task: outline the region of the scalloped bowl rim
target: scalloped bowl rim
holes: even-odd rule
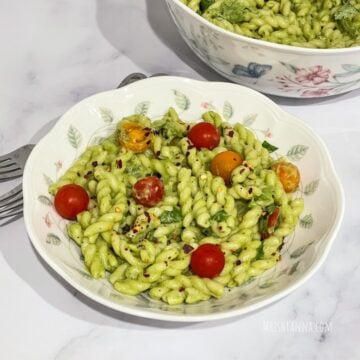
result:
[[[114,310],[132,315],[150,319],[165,321],[186,322],[192,322],[218,320],[243,315],[264,307],[279,300],[292,292],[304,283],[318,270],[325,260],[328,254],[340,227],[344,213],[345,201],[343,189],[329,153],[324,142],[311,128],[296,117],[288,113],[282,109],[270,99],[256,91],[240,85],[236,84],[221,82],[208,82],[181,77],[169,76],[161,76],[161,78],[148,78],[119,89],[112,90],[99,93],[86,98],[74,105],[67,111],[63,114],[51,130],[38,143],[32,151],[27,161],[24,172],[23,181],[24,215],[24,219],[27,232],[33,245],[44,261],[57,273],[73,287],[92,300]],[[30,176],[31,172],[30,168],[33,166],[38,153],[42,147],[46,145],[47,141],[53,137],[61,126],[62,122],[67,119],[67,114],[76,107],[81,107],[89,100],[96,97],[112,93],[123,93],[135,90],[143,84],[152,82],[156,83],[159,79],[165,81],[185,83],[214,88],[223,86],[231,87],[235,90],[240,88],[253,96],[258,97],[271,108],[281,115],[286,116],[286,119],[279,117],[277,121],[288,122],[295,124],[317,141],[322,152],[322,156],[325,161],[325,167],[327,171],[332,177],[332,184],[336,193],[337,204],[337,210],[335,220],[331,228],[327,231],[324,249],[317,262],[314,262],[303,274],[300,278],[296,280],[291,285],[268,298],[242,308],[230,310],[229,311],[203,315],[197,315],[166,313],[154,313],[143,310],[135,309],[112,302],[91,291],[86,287],[76,282],[71,276],[66,273],[55,263],[41,246],[38,238],[31,223],[31,214],[30,207],[31,199]]]
[[[275,43],[259,39],[255,39],[226,30],[212,23],[201,16],[187,6],[179,0],[166,0],[166,2],[172,1],[186,12],[201,22],[201,23],[215,31],[231,38],[235,40],[241,40],[244,42],[254,45],[262,46],[263,47],[276,50],[281,50],[285,52],[298,54],[303,55],[330,55],[334,56],[338,55],[349,54],[356,52],[360,52],[360,45],[344,48],[328,48],[324,49],[312,48],[305,48],[297,46],[287,45]]]

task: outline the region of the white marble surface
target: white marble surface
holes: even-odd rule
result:
[[[85,359],[174,359],[302,359],[360,359],[360,301],[359,289],[360,281],[360,210],[360,91],[349,94],[324,100],[289,100],[278,98],[273,99],[288,111],[299,116],[319,133],[328,145],[345,188],[347,205],[343,225],[326,262],[314,277],[291,295],[271,306],[245,317],[212,323],[186,324],[165,323],[141,319],[114,312],[92,302],[67,285],[43,263],[31,246],[21,219],[0,229],[0,359],[56,359],[60,360]],[[39,140],[65,110],[79,100],[102,90],[114,88],[127,73],[138,71],[148,74],[162,72],[209,80],[220,79],[194,56],[181,39],[168,16],[163,0],[52,0],[0,0],[1,7],[0,18],[0,155],[23,144]],[[0,193],[5,192],[19,181],[0,183]],[[326,323],[326,332],[317,331],[316,326]]]

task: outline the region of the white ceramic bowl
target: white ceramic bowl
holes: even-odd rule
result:
[[[193,11],[179,0],[166,0],[173,19],[182,37],[198,57],[217,72],[234,82],[242,84],[265,93],[289,97],[309,98],[321,97],[339,94],[360,88],[360,46],[343,49],[310,49],[277,44],[250,38],[227,31],[211,23]]]
[[[344,199],[342,189],[325,145],[317,135],[300,121],[282,110],[268,98],[250,89],[238,85],[225,83],[209,83],[174,77],[159,77],[147,79],[117,90],[101,93],[84,100],[70,109],[32,151],[25,168],[23,183],[25,221],[27,230],[33,244],[43,259],[59,274],[75,288],[94,300],[111,308],[131,314],[154,319],[180,321],[200,321],[225,318],[246,313],[271,303],[285,296],[305,282],[319,267],[324,260],[337,233],[344,212]],[[299,195],[304,197],[305,209],[295,233],[288,238],[282,250],[282,259],[277,266],[251,282],[227,293],[222,299],[203,302],[192,305],[171,306],[143,295],[135,297],[125,296],[115,291],[107,280],[93,280],[84,267],[77,245],[66,236],[65,229],[66,221],[57,215],[52,205],[52,200],[47,191],[48,185],[62,174],[83,151],[88,145],[96,142],[113,131],[116,121],[135,112],[142,112],[152,118],[164,114],[170,105],[175,107],[183,120],[197,120],[205,110],[214,109],[231,122],[241,122],[250,128],[261,139],[266,139],[279,146],[276,156],[287,155],[300,169],[302,177]]]

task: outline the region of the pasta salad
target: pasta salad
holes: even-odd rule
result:
[[[172,107],[162,118],[154,121],[143,115],[132,115],[122,119],[113,134],[98,145],[88,147],[58,181],[49,187],[49,191],[54,197],[55,208],[60,215],[72,221],[67,226],[68,235],[79,245],[86,267],[95,279],[107,278],[116,290],[125,295],[147,294],[152,298],[174,305],[184,303],[190,304],[223,296],[225,289],[239,286],[275,266],[280,259],[284,238],[293,232],[303,208],[303,200],[292,195],[299,185],[300,175],[297,167],[283,158],[275,160],[269,154],[277,148],[265,141],[261,143],[252,132],[239,123],[229,124],[213,111],[203,113],[201,122],[190,124],[183,122]]]
[[[358,0],[273,0],[268,1],[260,0],[179,0],[205,19],[222,28],[244,36],[288,45],[311,48],[342,48],[360,45],[360,4]]]

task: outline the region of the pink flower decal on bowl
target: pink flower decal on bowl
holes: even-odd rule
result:
[[[328,81],[331,72],[330,69],[325,69],[320,65],[316,65],[318,66],[311,67],[307,69],[303,68],[299,69],[296,69],[295,74],[296,75],[295,80],[301,84],[312,84],[316,85],[321,84]],[[322,95],[317,95],[320,96]]]
[[[301,95],[305,97],[320,97],[329,95],[330,89],[317,89],[311,90],[313,89],[306,89],[308,90],[304,90]]]
[[[288,93],[296,93],[298,97],[320,97],[338,94],[356,87],[360,81],[360,77],[358,75],[360,72],[360,68],[358,65],[346,64],[340,65],[345,72],[333,74],[330,69],[325,68],[321,65],[317,65],[305,68],[299,68],[289,63],[280,62],[289,71],[289,75],[282,75],[276,77],[279,89]]]

